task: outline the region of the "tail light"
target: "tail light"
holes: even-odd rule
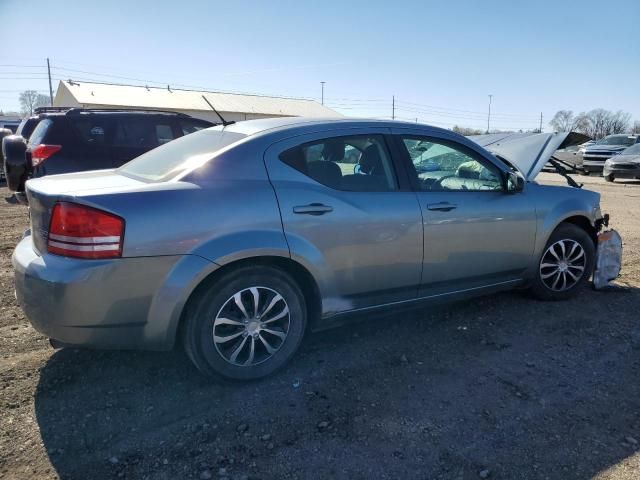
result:
[[[53,145],[39,144],[31,149],[32,166],[37,166],[46,160],[52,155],[60,151],[62,147],[59,145]]]
[[[90,259],[116,258],[121,256],[124,236],[124,220],[117,216],[88,206],[66,202],[58,202],[53,208],[48,237],[48,252],[53,254],[71,257]]]

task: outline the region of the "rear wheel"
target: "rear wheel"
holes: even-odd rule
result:
[[[243,267],[231,272],[216,280],[191,301],[185,318],[186,326],[184,338],[185,350],[198,369],[209,376],[221,376],[229,379],[242,380],[257,379],[270,374],[287,363],[299,347],[306,327],[306,308],[303,296],[299,288],[290,276],[280,269],[269,267]]]
[[[613,182],[615,178],[613,174],[608,174],[610,175],[604,175],[604,178],[606,182]]]
[[[584,284],[588,281],[593,269],[595,256],[595,246],[593,241],[585,230],[573,224],[564,223],[557,227],[549,239],[538,262],[536,273],[531,289],[534,296],[543,300],[562,300],[574,296]]]

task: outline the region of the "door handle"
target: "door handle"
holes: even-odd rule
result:
[[[457,205],[446,202],[439,202],[441,203],[429,204],[427,205],[427,209],[431,211],[440,211],[447,212],[453,210],[457,208]]]
[[[334,211],[332,207],[319,203],[310,203],[312,204],[301,206],[294,206],[292,211],[296,214],[304,214],[313,215],[317,216]]]

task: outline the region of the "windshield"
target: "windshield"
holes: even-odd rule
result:
[[[640,144],[637,143],[621,152],[622,155],[640,155]]]
[[[209,129],[203,130],[182,137],[152,150],[132,160],[121,167],[117,171],[123,174],[133,176],[147,181],[158,182],[170,180],[185,172],[201,166],[208,162],[222,149],[246,137],[247,135],[225,131],[221,126]]]
[[[635,137],[631,137],[627,135],[613,135],[605,138],[597,142],[598,145],[623,145],[630,146],[637,142]]]

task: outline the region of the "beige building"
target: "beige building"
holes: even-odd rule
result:
[[[169,87],[162,88],[156,87],[121,85],[87,82],[69,81],[60,81],[54,100],[54,106],[90,108],[138,108],[164,110],[180,112],[199,118],[219,123],[219,119],[204,99],[203,94],[225,119],[237,121],[273,117],[299,116],[314,117],[341,117],[338,113],[313,100],[228,93],[182,90]]]

